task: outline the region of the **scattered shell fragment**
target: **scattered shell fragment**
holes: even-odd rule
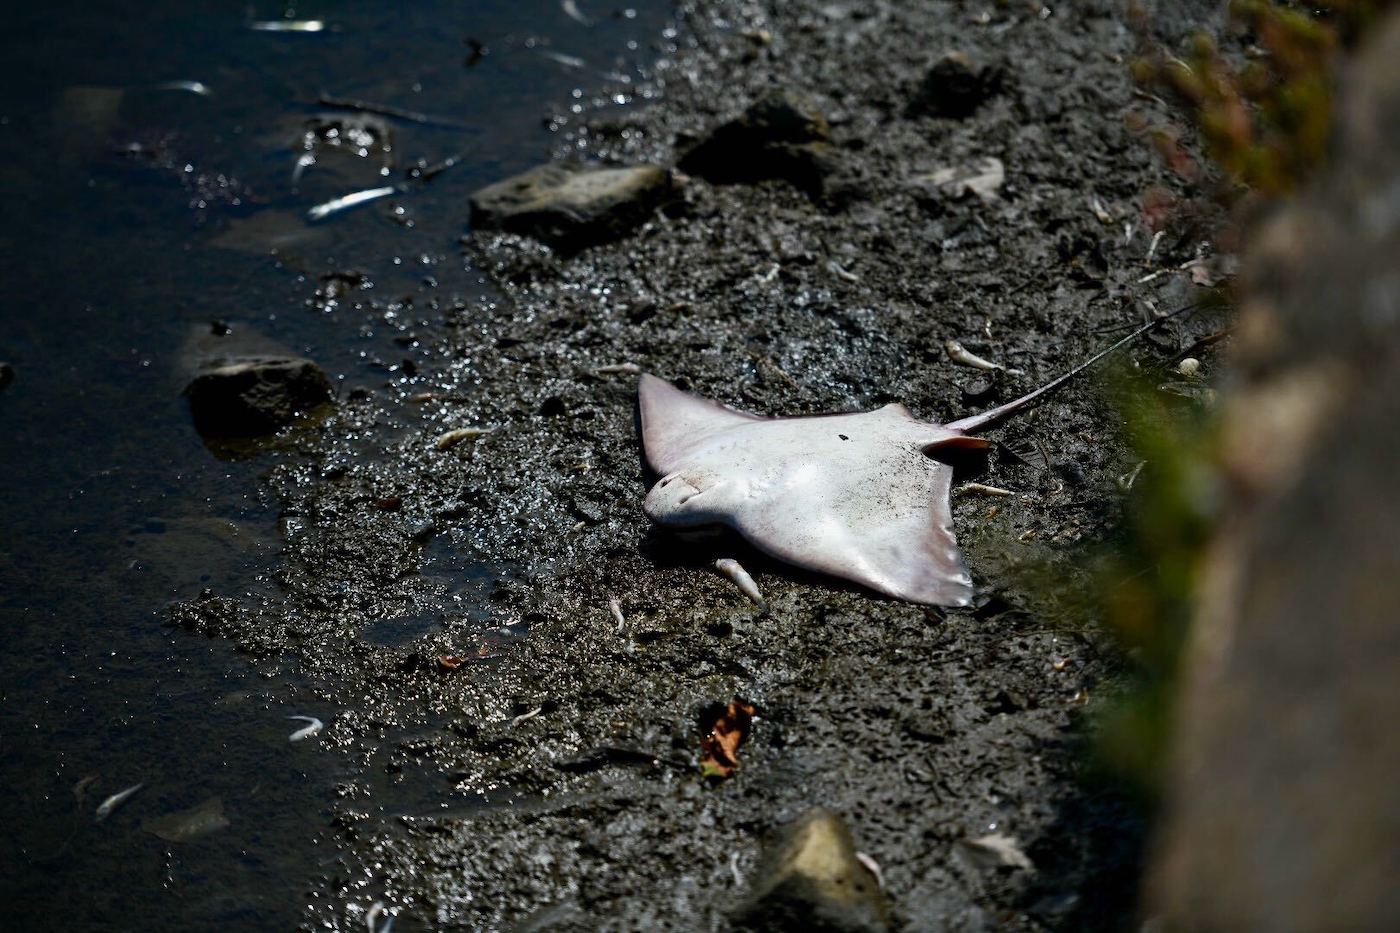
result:
[[[947,339],[945,343],[945,348],[951,360],[962,365],[986,371],[997,370],[1003,371],[1010,375],[1020,375],[1022,371],[1017,369],[1008,368],[1001,364],[989,361],[970,352],[956,339]]]
[[[472,439],[492,433],[495,428],[471,427],[465,427],[448,431],[436,438],[435,445],[437,450],[446,450],[465,440]]]
[[[1034,871],[1034,865],[1021,848],[1016,838],[999,833],[993,833],[974,839],[963,839],[957,844],[962,853],[975,863],[984,867],[1009,867]]]
[[[617,623],[617,627],[616,631],[621,632],[625,625],[625,618],[619,604],[617,598],[610,598],[608,605],[609,611]]]
[[[978,494],[987,496],[1010,497],[1018,495],[1013,491],[976,482],[968,482],[959,486],[955,491],[960,494]]]
[[[289,742],[295,743],[319,734],[324,727],[324,723],[316,717],[297,715],[287,716],[289,720],[305,722],[309,724],[289,735]]]
[[[624,362],[622,363],[605,365],[597,368],[596,372],[603,375],[618,374],[636,375],[641,373],[642,369],[639,364],[632,362]]]
[[[513,718],[511,722],[512,727],[520,725],[522,723],[538,716],[543,712],[543,706],[540,705],[527,712]]]
[[[1091,211],[1099,222],[1109,226],[1113,221],[1113,217],[1105,208],[1101,201],[1096,197],[1092,197],[1090,203]]]
[[[1145,262],[1151,263],[1165,231],[1159,230],[1153,236],[1150,242],[1148,250],[1145,257]]]
[[[956,198],[971,194],[985,200],[997,200],[999,191],[1005,181],[1005,169],[1002,161],[994,157],[984,157],[964,166],[942,168],[928,174],[915,177],[915,183],[937,188]]]
[[[1176,368],[1178,373],[1188,378],[1196,376],[1200,370],[1201,364],[1198,359],[1191,357],[1186,357],[1179,362]]]
[[[860,282],[859,276],[847,270],[834,260],[832,260],[827,263],[828,270],[841,279],[848,282]]]
[[[753,579],[737,560],[726,558],[715,560],[714,567],[732,581],[744,595],[756,604],[761,606],[765,604],[765,600]]]
[[[878,863],[873,857],[864,852],[856,852],[856,858],[874,877],[880,890],[885,890],[885,883],[882,870]]]

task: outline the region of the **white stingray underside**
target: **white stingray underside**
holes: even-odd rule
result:
[[[642,375],[639,390],[643,443],[648,463],[662,478],[647,496],[646,512],[657,524],[681,526],[709,523],[728,524],[763,552],[800,567],[852,580],[895,597],[923,604],[958,606],[969,603],[972,585],[953,535],[949,499],[952,468],[925,455],[924,450],[937,444],[981,444],[943,426],[917,420],[903,406],[892,405],[867,413],[789,418],[766,418],[737,411],[683,392],[658,377]]]

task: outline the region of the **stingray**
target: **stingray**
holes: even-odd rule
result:
[[[986,448],[992,443],[973,434],[1028,407],[1085,369],[1162,322],[1163,318],[1144,326],[1042,387],[986,412],[941,424],[921,420],[897,402],[869,412],[792,417],[766,417],[741,411],[682,391],[656,375],[641,374],[638,393],[644,453],[649,466],[660,478],[645,496],[644,513],[657,525],[680,528],[716,525],[731,527],[761,552],[798,567],[854,581],[878,592],[919,604],[965,607],[971,600],[974,588],[954,535],[950,502],[953,468],[941,458],[960,450]]]

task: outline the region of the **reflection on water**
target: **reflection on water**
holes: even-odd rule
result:
[[[540,119],[577,87],[629,76],[650,56],[667,4],[584,5],[584,22],[553,0],[519,3],[336,4],[283,17],[277,5],[88,3],[9,10],[0,62],[0,184],[7,222],[0,229],[0,361],[14,365],[14,381],[0,389],[0,474],[7,494],[0,519],[0,819],[0,890],[7,928],[287,929],[304,917],[307,885],[336,860],[327,813],[344,764],[326,745],[337,714],[289,665],[251,662],[226,643],[164,626],[164,606],[205,591],[276,600],[259,575],[276,565],[282,538],[258,476],[293,454],[267,446],[221,461],[202,445],[179,393],[205,335],[229,332],[320,361],[336,386],[393,379],[406,350],[356,316],[355,294],[373,289],[392,296],[431,286],[470,300],[478,287],[455,253],[471,189],[545,158],[551,140]],[[423,573],[442,576],[453,617],[489,627],[490,574],[430,545]],[[367,638],[404,644],[442,624],[435,615],[374,622]],[[416,812],[436,789],[391,785],[375,801],[391,812]],[[393,191],[311,222],[312,207],[377,187]],[[328,732],[292,744],[290,714],[324,719]],[[96,820],[101,802],[139,783],[144,786]]]

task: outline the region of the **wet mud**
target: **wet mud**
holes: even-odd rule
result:
[[[350,284],[336,301],[403,350],[387,379],[351,378],[330,418],[282,437],[292,451],[267,473],[284,546],[267,596],[210,590],[171,610],[177,625],[231,641],[257,660],[291,659],[331,710],[319,740],[346,758],[352,776],[333,790],[337,859],[310,883],[308,924],[358,929],[375,901],[398,915],[396,929],[709,929],[724,927],[751,889],[768,835],[818,806],[842,815],[858,847],[881,867],[895,929],[1116,929],[1132,923],[1145,825],[1126,791],[1084,777],[1093,709],[1110,698],[1126,662],[1087,607],[1095,557],[1113,538],[1133,458],[1120,433],[1122,402],[1164,380],[1175,355],[1210,325],[1175,321],[1107,368],[1124,378],[1088,378],[990,434],[1002,446],[961,474],[1020,495],[954,497],[954,522],[978,591],[968,610],[916,607],[777,565],[728,535],[686,540],[647,527],[632,365],[742,409],[779,415],[864,410],[894,401],[942,422],[1005,402],[1062,372],[1150,314],[1190,302],[1197,290],[1183,264],[1200,256],[1201,228],[1178,223],[1156,237],[1141,212],[1145,191],[1174,182],[1124,120],[1131,110],[1160,117],[1162,103],[1136,96],[1125,65],[1139,44],[1118,6],[799,3],[679,6],[679,48],[647,77],[650,107],[617,107],[604,83],[548,114],[557,157],[672,166],[709,133],[776,88],[804,91],[829,125],[823,148],[732,184],[681,173],[678,198],[617,239],[563,252],[518,234],[480,232],[464,239],[461,272],[438,271],[415,292],[390,298]],[[703,723],[737,696],[759,711],[731,778],[707,781],[699,770]],[[952,49],[995,79],[962,84],[951,111],[927,107],[931,68]],[[1013,836],[1033,869],[960,857],[966,839]],[[1005,177],[982,191],[931,180],[997,159]],[[769,600],[758,609],[711,565],[737,557]],[[1019,374],[959,367],[944,350],[949,338]],[[490,430],[445,445],[438,438],[467,426]]]

